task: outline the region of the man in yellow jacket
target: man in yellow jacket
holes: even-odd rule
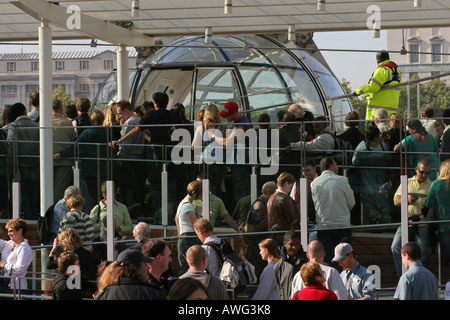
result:
[[[390,60],[388,51],[382,51],[378,52],[376,57],[378,65],[377,69],[374,71],[369,83],[364,85],[356,90],[352,95],[357,96],[370,93],[368,100],[368,103],[366,111],[366,120],[374,120],[375,111],[380,108],[383,108],[387,110],[389,115],[398,111],[398,107],[400,91],[400,87],[390,88],[389,87],[401,82],[401,76],[397,64]]]

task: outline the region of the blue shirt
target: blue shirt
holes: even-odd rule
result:
[[[69,210],[65,205],[65,199],[61,199],[55,204],[54,208],[54,212],[52,222],[50,228],[50,232],[55,233],[53,234],[58,235],[60,222],[62,218]]]
[[[357,262],[356,262],[354,266],[350,269],[350,273],[347,277],[347,270],[342,271],[340,275],[343,282],[351,297],[355,299],[360,299],[368,296],[371,300],[375,300],[375,279],[372,273],[370,272],[364,267]]]
[[[423,266],[422,262],[416,261],[410,265],[409,269],[400,277],[394,297],[395,299],[404,300],[439,300],[438,281],[434,274]]]

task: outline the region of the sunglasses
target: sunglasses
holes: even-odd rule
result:
[[[423,171],[419,169],[418,170],[419,172],[424,175],[429,175],[432,173],[428,171]]]

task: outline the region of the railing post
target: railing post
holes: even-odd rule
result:
[[[402,248],[408,241],[408,179],[406,175],[402,175],[400,178],[401,188],[401,236]],[[405,268],[402,263],[402,273],[406,272],[405,271]]]
[[[107,199],[107,261],[114,261],[114,229],[115,231],[114,224],[114,200],[115,202],[114,195],[114,181],[107,181],[106,185]]]
[[[308,241],[308,228],[307,205],[307,183],[308,183],[306,178],[300,178],[300,221],[301,239],[301,243],[303,247],[303,250],[307,251]]]

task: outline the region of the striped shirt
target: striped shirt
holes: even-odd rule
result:
[[[84,242],[89,242],[93,241],[94,237],[94,228],[91,220],[88,214],[81,211],[69,211],[61,220],[59,228],[59,233],[68,228],[74,228],[78,233],[83,241]]]

